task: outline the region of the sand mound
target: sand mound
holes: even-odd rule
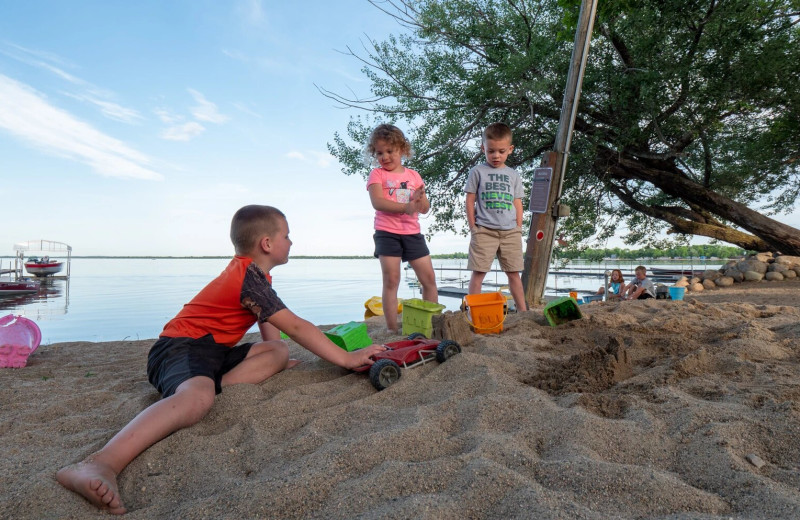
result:
[[[583,305],[584,318],[555,328],[548,327],[539,309],[509,317],[502,335],[480,336],[459,355],[405,372],[399,383],[377,393],[364,376],[329,365],[293,344],[293,354],[306,362],[259,385],[239,385],[225,390],[206,419],[152,447],[126,469],[119,480],[130,518],[455,518],[799,518],[800,506],[800,283],[785,282],[786,294],[777,290],[750,300],[742,292],[711,291],[685,301],[651,301]],[[53,477],[55,470],[92,452],[158,396],[146,381],[144,367],[149,341],[109,343],[73,343],[42,346],[23,370],[0,370],[0,447],[0,518],[106,518],[84,500],[58,486]],[[379,318],[367,322],[374,340],[390,340]]]
[[[632,376],[632,366],[625,347],[621,345],[618,339],[610,336],[608,343],[605,347],[596,347],[573,355],[565,361],[558,360],[548,363],[543,363],[542,369],[529,381],[522,381],[554,395],[577,392],[582,393],[597,393],[608,389],[617,383]]]

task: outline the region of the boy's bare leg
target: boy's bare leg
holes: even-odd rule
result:
[[[397,293],[400,281],[401,257],[379,256],[381,266],[383,283],[382,294],[382,303],[385,320],[388,328],[391,333],[398,333],[397,316]]]
[[[97,507],[114,514],[124,514],[126,510],[119,495],[117,483],[117,476],[132,460],[152,445],[176,431],[194,424],[204,417],[213,404],[215,395],[214,382],[210,378],[199,376],[190,379],[179,385],[174,395],[153,404],[141,412],[111,439],[104,447],[81,462],[64,467],[56,473],[57,480],[65,487],[81,495]]]
[[[527,305],[525,300],[524,289],[519,272],[507,272],[509,287],[510,292],[514,300],[517,311],[522,312],[527,311]]]
[[[422,294],[423,300],[435,303],[438,303],[438,290],[436,285],[435,274],[432,263],[430,255],[408,262],[414,270],[422,289]]]
[[[290,363],[288,346],[285,341],[279,340],[265,341],[253,344],[245,359],[223,376],[221,386],[227,386],[242,383],[258,384],[275,374],[288,368]],[[293,367],[300,361],[294,360]]]
[[[469,286],[468,290],[468,294],[481,294],[482,290],[482,285],[487,272],[473,271],[470,278]]]

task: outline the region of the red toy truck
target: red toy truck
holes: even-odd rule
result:
[[[402,373],[400,368],[412,368],[418,365],[426,363],[434,358],[439,362],[443,362],[452,356],[461,352],[461,346],[454,341],[448,340],[443,341],[428,339],[420,333],[413,333],[405,340],[383,344],[388,350],[372,356],[376,363],[356,368],[355,372],[364,372],[369,371],[369,378],[375,389],[382,390],[399,380]]]

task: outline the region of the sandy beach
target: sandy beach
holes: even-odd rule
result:
[[[509,316],[501,335],[476,335],[459,356],[404,372],[398,384],[378,393],[365,376],[330,365],[292,343],[292,354],[304,363],[259,385],[239,385],[225,389],[205,420],[158,443],[133,462],[119,477],[120,491],[131,519],[352,518],[540,518],[545,519],[672,518],[800,518],[800,281],[744,283],[687,296],[684,301],[653,300],[582,305],[583,318],[555,328],[548,326],[540,308]],[[75,342],[40,346],[23,369],[0,369],[0,519],[85,519],[108,517],[55,481],[54,471],[97,450],[136,414],[160,397],[145,378],[149,340],[101,343]],[[368,320],[369,333],[376,342],[391,341],[380,317]]]

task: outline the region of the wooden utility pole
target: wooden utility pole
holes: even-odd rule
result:
[[[574,125],[597,6],[597,0],[582,0],[572,57],[570,65],[554,151],[547,153],[543,159],[541,167],[535,170],[531,193],[530,208],[532,215],[524,262],[524,269],[522,279],[525,291],[525,299],[530,306],[542,303],[554,241],[557,219],[569,215],[569,208],[560,204],[560,200]]]

